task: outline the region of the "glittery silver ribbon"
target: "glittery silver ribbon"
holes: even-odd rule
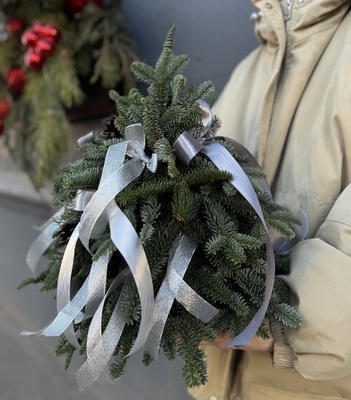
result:
[[[269,303],[273,288],[275,275],[275,262],[273,246],[270,240],[267,226],[256,194],[247,176],[240,165],[230,153],[221,145],[213,141],[213,139],[207,139],[199,141],[185,131],[176,141],[173,146],[176,156],[185,163],[189,164],[191,160],[196,154],[201,153],[205,155],[221,170],[231,172],[232,174],[231,184],[238,190],[249,203],[255,211],[260,219],[266,231],[267,237],[266,246],[267,268],[265,284],[265,289],[262,303],[255,315],[243,332],[242,332],[227,344],[229,346],[241,346],[247,344],[255,335],[265,316]]]
[[[77,317],[84,306],[86,306],[86,313],[93,313],[103,297],[105,292],[107,269],[108,261],[110,256],[107,252],[99,258],[99,260],[93,262],[90,274],[80,289],[71,301],[71,277],[76,243],[79,235],[79,223],[74,230],[67,245],[60,268],[57,287],[57,315],[51,323],[46,327],[37,332],[21,332],[25,335],[36,334],[41,334],[45,336],[58,336],[64,333],[68,341],[76,347],[79,347],[73,327],[72,322]],[[54,240],[52,236],[59,225],[58,219],[62,214],[65,208],[61,208],[57,213],[44,224],[44,228],[42,233],[32,245],[27,254],[27,261],[34,273],[39,260],[48,248],[52,245]],[[75,211],[83,211],[93,195],[94,191],[79,191],[73,201]]]
[[[150,355],[154,359],[158,359],[159,350],[162,336],[167,319],[173,303],[175,299],[184,306],[186,310],[197,318],[206,323],[210,321],[219,311],[196,293],[193,289],[189,287],[183,279],[193,255],[198,245],[190,238],[181,234],[174,243],[170,251],[166,277],[161,286],[156,297],[154,316],[152,324],[152,329],[144,346],[144,351]]]
[[[29,249],[26,256],[26,261],[32,272],[35,273],[38,264],[40,260],[45,253],[50,247],[53,243],[53,235],[58,228],[60,224],[59,220],[65,208],[61,208],[43,225],[41,234],[38,236]]]
[[[145,145],[145,135],[141,124],[134,124],[128,126],[125,130],[126,141],[110,146],[107,152],[103,169],[98,189],[85,209],[81,218],[81,226],[79,238],[89,252],[89,239],[101,236],[108,224],[108,208],[113,203],[116,196],[120,192],[140,175],[146,166],[150,171],[155,172],[157,167],[157,155],[153,153],[151,158],[147,157],[144,151]],[[133,158],[125,163],[126,155]]]
[[[79,237],[84,246],[89,250],[89,242],[91,238],[101,236],[109,223],[111,239],[126,261],[129,267],[136,284],[141,304],[141,316],[139,332],[130,354],[138,350],[144,343],[151,328],[154,303],[154,296],[152,280],[150,270],[146,256],[137,233],[128,219],[115,203],[116,195],[141,174],[145,166],[154,173],[157,167],[157,155],[153,154],[151,158],[147,157],[144,151],[145,145],[145,136],[141,124],[128,125],[125,131],[126,141],[110,146],[107,153],[98,189],[85,209],[79,224]],[[126,155],[132,158],[125,163]]]
[[[126,322],[125,317],[122,313],[122,309],[121,305],[124,300],[126,288],[131,284],[130,271],[126,268],[116,277],[106,293],[94,315],[89,328],[87,340],[87,360],[77,372],[76,376],[80,391],[83,391],[90,387],[92,383],[96,382],[101,384],[113,382],[109,371],[108,364],[113,354],[122,334]],[[101,322],[103,314],[103,310],[105,302],[109,295],[121,285],[125,280],[125,283],[116,305],[113,311],[110,319],[103,333],[101,331]]]

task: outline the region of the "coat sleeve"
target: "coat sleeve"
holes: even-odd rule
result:
[[[350,183],[338,198],[326,219],[317,232],[315,237],[301,242],[295,247],[291,254],[290,274],[284,278],[291,291],[291,305],[297,308],[303,317],[303,323],[300,329],[292,329],[284,328],[278,322],[274,322],[271,327],[276,343],[274,351],[274,363],[276,367],[294,367],[296,371],[306,379],[321,380],[336,379],[351,375],[351,215],[351,185]]]

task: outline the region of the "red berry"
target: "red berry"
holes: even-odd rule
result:
[[[43,58],[38,54],[33,51],[34,50],[29,49],[25,55],[24,61],[25,65],[31,69],[35,70],[39,70],[42,68],[43,62]]]
[[[8,98],[8,97],[5,96],[0,98],[0,120],[2,120],[6,118],[10,112],[10,102]]]
[[[61,36],[61,31],[57,26],[49,24],[48,24],[44,26],[43,32],[46,39],[52,39],[56,43],[60,40]]]
[[[84,8],[88,1],[89,0],[67,0],[67,6],[70,13],[73,14],[80,12]]]
[[[53,40],[52,39],[48,39],[42,38],[44,39],[39,39],[33,48],[33,52],[39,55],[42,59],[46,59],[54,52],[55,48],[55,44]]]
[[[3,132],[4,126],[3,127],[3,122],[0,118],[0,136]]]
[[[24,46],[29,47],[31,47],[35,45],[38,39],[38,34],[34,32],[30,29],[28,29],[24,31],[21,37],[21,42]]]
[[[15,93],[19,94],[22,90],[25,83],[25,73],[23,69],[19,67],[13,67],[5,74],[4,79],[9,88]]]
[[[38,38],[45,36],[45,24],[44,24],[40,22],[35,22],[32,26],[30,30],[36,34],[37,34]]]
[[[23,25],[21,20],[19,18],[15,17],[12,17],[6,24],[6,29],[9,34],[13,34],[22,30],[23,29]]]

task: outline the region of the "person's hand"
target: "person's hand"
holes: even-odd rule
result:
[[[238,347],[230,346],[225,345],[231,341],[228,332],[228,330],[224,330],[224,331],[218,334],[214,341],[210,342],[202,342],[201,345],[212,345],[223,349],[227,348],[229,349],[234,348],[243,350],[262,351],[273,352],[273,347],[274,340],[272,337],[268,339],[263,339],[257,336],[254,337],[247,345]]]

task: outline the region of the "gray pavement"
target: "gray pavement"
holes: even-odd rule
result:
[[[44,326],[55,314],[54,293],[40,293],[38,285],[31,285],[17,291],[18,282],[30,275],[30,271],[25,262],[26,251],[39,232],[34,228],[40,225],[53,213],[49,205],[50,195],[49,190],[38,193],[33,190],[29,181],[7,157],[5,153],[0,152],[0,400],[73,400],[77,399],[92,400],[157,400],[161,399],[174,400],[190,400],[181,376],[182,361],[168,362],[163,356],[148,368],[141,363],[141,354],[137,354],[128,359],[126,374],[109,386],[93,385],[87,392],[79,393],[75,378],[75,372],[84,360],[78,357],[74,359],[68,372],[63,369],[63,360],[55,356],[56,339],[39,336],[20,336],[21,330],[37,330]]]

